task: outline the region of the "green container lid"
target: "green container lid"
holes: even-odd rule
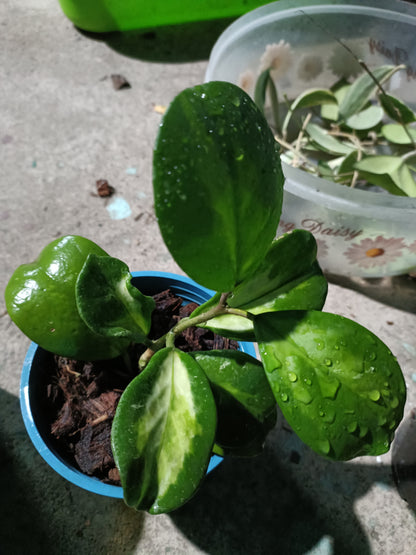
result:
[[[123,31],[175,24],[237,16],[269,2],[262,0],[59,0],[62,9],[67,17],[78,27],[84,30],[95,32]]]

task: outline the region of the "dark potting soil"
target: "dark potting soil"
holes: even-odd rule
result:
[[[124,357],[103,361],[85,362],[54,356],[54,373],[47,387],[47,398],[53,417],[51,432],[58,450],[63,456],[87,475],[94,476],[106,483],[120,485],[119,474],[114,462],[111,447],[111,426],[118,402],[128,383],[138,374],[138,359],[145,350],[144,346],[134,346]],[[183,306],[183,300],[169,289],[154,296],[156,307],[153,313],[150,338],[158,338],[168,331],[182,318],[188,316],[197,306],[194,302]],[[186,330],[175,342],[176,347],[186,352],[198,350],[225,349],[238,349],[238,343],[215,334],[208,330],[193,327]]]

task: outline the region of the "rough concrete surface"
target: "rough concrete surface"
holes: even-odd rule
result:
[[[190,504],[170,515],[154,517],[127,509],[122,501],[96,496],[69,484],[46,465],[27,437],[20,414],[18,398],[21,363],[29,343],[6,316],[2,291],[16,265],[32,260],[45,245],[60,234],[82,234],[96,241],[108,252],[126,261],[133,270],[152,269],[180,272],[161,240],[152,207],[151,170],[152,147],[161,117],[154,105],[166,105],[181,89],[203,81],[209,50],[225,22],[106,38],[89,36],[76,30],[63,15],[56,0],[3,0],[0,4],[0,227],[1,341],[0,372],[0,552],[6,554],[199,554],[299,554],[303,553],[410,554],[416,553],[416,525],[414,512],[398,494],[392,478],[389,454],[374,459],[365,457],[348,463],[331,463],[311,453],[281,422],[268,440],[263,454],[253,460],[228,460],[212,473]],[[406,415],[416,406],[416,282],[405,276],[386,280],[351,280],[332,278],[326,309],[354,318],[387,342],[403,367],[408,388]],[[116,190],[116,196],[107,200],[93,195],[97,179],[107,179]],[[132,87],[115,91],[110,77],[114,74],[123,74]]]

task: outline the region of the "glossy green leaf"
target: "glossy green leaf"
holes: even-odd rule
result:
[[[251,456],[261,452],[266,436],[276,423],[276,402],[265,374],[262,364],[257,360],[244,352],[238,351],[226,350],[222,351],[200,351],[192,353],[193,357],[203,369],[209,380],[216,400],[218,422],[215,443],[219,447],[218,451],[225,455]]]
[[[384,137],[390,142],[396,144],[405,145],[409,145],[416,141],[416,128],[407,127],[407,131],[403,126],[399,124],[386,124],[381,128],[381,132]]]
[[[282,125],[282,133],[286,133],[291,119],[295,111],[303,108],[307,108],[315,106],[321,106],[325,104],[337,104],[336,98],[333,92],[328,89],[308,89],[299,95],[291,104],[288,113],[287,113]]]
[[[108,256],[99,246],[84,237],[70,235],[55,239],[45,247],[34,262],[21,265],[15,270],[6,287],[5,294],[6,306],[11,318],[24,334],[43,348],[56,354],[80,360],[93,360],[115,358],[128,348],[129,341],[124,338],[107,338],[91,331],[81,318],[77,307],[75,285],[80,272],[88,256],[93,253],[102,256]]]
[[[287,294],[295,284],[310,276],[311,272],[316,273],[316,268],[312,266],[316,260],[317,252],[317,245],[314,237],[309,231],[297,229],[281,236],[272,243],[262,263],[254,274],[245,280],[235,288],[228,300],[229,306],[251,311],[256,307],[264,303],[259,300],[272,296],[278,298],[280,294]],[[326,289],[324,287],[325,293],[317,298],[310,298],[308,302],[322,306],[325,299]],[[298,303],[303,304],[306,299],[299,298]]]
[[[148,511],[153,514],[168,512],[179,507],[194,494],[205,474],[210,457],[216,429],[216,411],[214,399],[207,379],[202,369],[189,354],[173,349],[166,348],[155,354],[144,371],[131,382],[123,394],[118,405],[112,428],[112,449],[121,478],[125,501],[128,506]]]
[[[255,341],[254,331],[252,322],[245,317],[233,314],[225,314],[208,320],[205,324],[201,324],[197,327],[205,328],[225,337],[241,341]],[[195,309],[191,315],[191,317],[198,316],[218,304],[221,294],[217,293],[209,300]]]
[[[255,273],[249,278],[237,286],[227,301],[229,307],[242,309],[253,314],[282,310],[302,309],[306,310],[315,309],[319,310],[323,307],[327,292],[327,282],[316,260],[317,248],[316,242],[312,234],[304,230],[296,230],[283,235],[273,242],[263,262]],[[211,319],[203,326],[227,337],[242,340],[254,341],[253,326],[251,320],[231,314],[227,314]],[[215,297],[197,309],[192,315],[199,314],[218,302],[219,296]]]
[[[319,312],[291,311],[259,315],[255,321],[255,330],[259,345],[259,349],[270,385],[286,419],[302,440],[321,455],[338,460],[347,460],[360,455],[379,455],[387,451],[394,435],[394,431],[402,417],[406,394],[405,383],[398,363],[385,344],[373,334],[358,324],[341,316]]]
[[[353,146],[340,141],[334,137],[330,135],[327,131],[316,124],[309,123],[306,127],[306,132],[312,140],[314,145],[319,149],[332,154],[341,155],[348,154],[354,150]]]
[[[393,96],[388,94],[383,93],[379,95],[380,103],[387,115],[392,119],[402,124],[407,124],[416,121],[416,116],[412,109],[411,109],[404,103],[399,99]]]
[[[156,303],[153,299],[144,295],[131,284],[131,275],[126,264],[118,259],[107,256],[103,257],[91,254],[87,259],[78,277],[76,284],[76,299],[78,310],[82,318],[89,328],[98,334],[108,337],[124,337],[136,342],[143,342],[150,330],[151,322],[151,315]]]
[[[370,106],[359,112],[349,117],[346,121],[346,125],[350,128],[356,130],[367,130],[371,129],[375,127],[382,121],[384,114],[383,109],[379,106],[374,105],[370,105]]]
[[[181,92],[174,100],[165,114],[157,140],[154,155],[154,189],[156,214],[165,243],[176,261],[187,274],[201,284],[217,291],[228,291],[254,271],[265,255],[271,241],[275,235],[281,211],[284,181],[278,152],[273,135],[263,115],[248,95],[234,84],[223,82],[210,82]]]
[[[340,104],[339,109],[340,117],[345,120],[358,113],[365,107],[367,103],[379,88],[377,82],[381,84],[390,79],[393,74],[400,69],[402,69],[402,66],[394,66],[386,65],[372,69],[371,72],[374,77],[373,79],[368,73],[362,74],[351,86],[347,93]]]

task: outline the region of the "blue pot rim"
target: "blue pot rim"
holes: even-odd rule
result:
[[[49,466],[65,479],[81,488],[94,493],[109,497],[123,499],[123,487],[103,483],[98,478],[87,476],[64,460],[47,442],[41,434],[35,421],[32,409],[29,392],[29,384],[32,366],[36,354],[39,347],[36,343],[32,342],[29,347],[23,364],[20,387],[20,404],[23,420],[28,434],[37,451]],[[214,291],[201,286],[186,276],[165,272],[144,271],[140,272],[132,272],[132,278],[142,278],[157,279],[162,282],[162,289],[171,286],[178,294],[192,297],[187,299],[197,302],[204,302],[213,296]],[[256,352],[253,343],[245,342],[239,342],[240,350],[256,358]],[[209,473],[221,463],[222,457],[213,454],[206,473]]]

